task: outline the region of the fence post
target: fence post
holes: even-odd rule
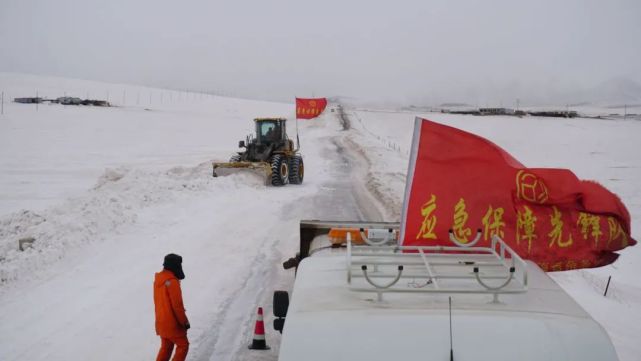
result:
[[[607,294],[608,290],[611,279],[611,275],[610,277],[609,275],[606,287],[604,293],[604,298]]]
[[[1,94],[0,109],[0,115],[3,115],[4,113],[4,90]]]

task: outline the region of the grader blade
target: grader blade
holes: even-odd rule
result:
[[[271,164],[264,162],[213,162],[213,171],[212,173],[213,177],[224,176],[234,173],[237,171],[248,170],[253,171],[259,175],[264,178],[265,185],[269,185],[271,182]]]

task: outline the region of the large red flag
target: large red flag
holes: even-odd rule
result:
[[[314,118],[320,115],[324,110],[327,104],[327,98],[311,98],[313,99],[296,98],[296,119],[309,119]]]
[[[631,238],[630,216],[625,206],[618,197],[596,182],[580,180],[568,169],[527,168],[498,146],[484,138],[421,118],[416,118],[402,220],[402,245],[452,245],[448,233],[450,229],[462,243],[472,242],[479,228],[483,236],[477,245],[489,245],[492,235],[498,235],[522,257],[538,263],[544,270],[553,271],[602,266],[614,262],[619,255],[614,252],[637,243]]]

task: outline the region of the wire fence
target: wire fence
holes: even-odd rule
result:
[[[233,97],[234,93],[216,90],[210,91],[176,90],[146,88],[142,87],[138,88],[127,87],[129,88],[109,88],[101,90],[96,89],[84,90],[55,90],[49,89],[45,90],[35,89],[26,91],[14,90],[0,90],[0,116],[9,114],[19,106],[21,108],[30,107],[36,112],[44,105],[56,105],[64,107],[71,106],[96,105],[98,101],[104,101],[113,107],[139,107],[146,108],[154,106],[178,104],[194,104],[219,97]]]
[[[361,117],[355,111],[351,111],[349,114],[357,120],[361,129],[377,140],[388,149],[395,151],[403,155],[409,156],[409,148],[405,149],[398,144],[395,140],[391,138],[386,136],[382,136],[373,131],[367,127]],[[346,118],[348,113],[345,113]]]

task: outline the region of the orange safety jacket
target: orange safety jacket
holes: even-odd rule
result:
[[[181,287],[179,281],[170,270],[164,270],[155,274],[154,289],[155,319],[155,323],[156,333],[160,336],[166,338],[185,336],[187,331],[185,326],[188,322],[183,303]]]

